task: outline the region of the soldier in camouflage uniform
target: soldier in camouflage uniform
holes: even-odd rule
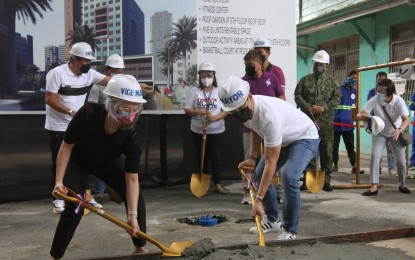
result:
[[[294,93],[297,106],[315,122],[319,130],[319,135],[321,140],[319,146],[321,170],[325,172],[325,183],[323,189],[326,191],[332,191],[333,189],[330,183],[331,179],[332,165],[332,155],[334,138],[333,133],[333,110],[336,108],[340,101],[341,95],[339,85],[334,78],[326,74],[327,68],[330,62],[330,58],[327,52],[320,50],[313,55],[313,73],[305,76],[298,82]],[[305,174],[302,189],[306,189],[305,182]]]

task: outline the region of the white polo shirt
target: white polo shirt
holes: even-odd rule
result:
[[[77,76],[72,72],[67,64],[64,64],[49,71],[46,77],[46,91],[54,93],[58,93],[58,101],[70,110],[77,111],[84,105],[86,97],[91,85],[102,81],[106,76],[92,69],[89,70],[87,74],[83,73],[79,76]],[[57,111],[48,105],[46,105],[46,114],[45,129],[52,131],[65,131],[72,117],[66,114]]]
[[[243,124],[259,135],[264,141],[265,147],[275,147],[281,144],[282,147],[285,147],[296,141],[304,139],[319,139],[318,131],[315,125],[308,116],[289,103],[278,98],[258,95],[253,95],[254,106],[252,119]]]

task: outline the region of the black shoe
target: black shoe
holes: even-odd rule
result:
[[[300,190],[307,190],[307,186],[306,186],[305,182],[300,186]]]
[[[411,192],[408,188],[404,187],[403,188],[399,187],[399,192],[406,194],[410,194]]]
[[[329,184],[331,183],[325,183],[323,187],[323,190],[327,192],[329,192],[333,191],[333,187]]]
[[[362,193],[363,196],[373,196],[378,194],[378,190],[377,190],[373,192],[370,190],[367,191]]]
[[[335,164],[332,168],[333,173],[334,172],[338,172],[338,165]]]
[[[356,174],[356,170],[357,168],[356,167],[352,167],[351,174]],[[364,174],[364,170],[360,170],[360,174]]]

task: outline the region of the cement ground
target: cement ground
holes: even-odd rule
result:
[[[242,194],[241,181],[227,181],[223,183],[232,193],[225,195],[218,194],[211,191],[204,197],[196,198],[191,195],[188,184],[144,190],[147,209],[147,218],[148,234],[167,246],[172,242],[187,241],[199,241],[210,237],[217,247],[239,248],[243,245],[249,244],[250,251],[237,250],[227,251],[218,250],[205,259],[255,259],[262,255],[262,259],[273,259],[277,258],[290,259],[415,259],[415,242],[413,238],[396,241],[381,241],[374,243],[352,243],[336,244],[316,243],[285,247],[277,243],[275,233],[265,234],[267,248],[256,248],[258,241],[258,235],[248,233],[248,229],[255,225],[250,216],[250,205],[240,205]],[[407,227],[415,227],[415,180],[407,179],[407,187],[413,191],[410,195],[399,193],[395,177],[384,171],[380,180],[384,185],[377,196],[365,197],[360,194],[367,189],[337,189],[332,192],[323,192],[316,194],[302,192],[302,204],[298,240],[334,235],[356,233]],[[51,199],[37,200],[0,204],[0,259],[47,259],[54,232],[59,216],[52,213]],[[133,248],[127,233],[119,227],[95,214],[91,213],[84,217],[64,257],[66,259],[107,258],[130,254]],[[205,214],[225,216],[228,220],[213,227],[204,227],[179,223],[176,219],[184,217],[197,217]],[[355,175],[351,175],[347,163],[342,163],[338,173],[332,173],[332,184],[355,184]],[[125,219],[124,207],[113,202],[106,200],[103,208],[112,215]],[[361,183],[368,183],[368,158],[361,160],[362,167],[366,172],[361,178]],[[161,251],[149,242],[146,248],[152,252]],[[347,162],[343,155],[341,161]]]

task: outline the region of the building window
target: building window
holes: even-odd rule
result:
[[[408,57],[413,58],[415,54],[415,21],[410,21],[412,22],[397,25],[392,27],[391,32],[390,57],[390,61],[401,61]],[[406,80],[405,91],[402,97],[405,101],[409,101],[412,93],[415,91],[415,80]],[[396,72],[399,68],[398,66],[394,66],[389,68],[391,72]]]
[[[120,6],[116,6],[115,10],[116,8],[116,10],[120,10]]]
[[[116,14],[116,18],[120,18],[120,14]]]
[[[339,82],[343,82],[351,70],[356,70],[359,66],[359,35],[357,35],[321,44],[319,47],[320,50],[325,50],[330,56],[330,65],[327,70],[328,75],[332,76]]]
[[[120,26],[120,22],[116,22],[116,26]]]

